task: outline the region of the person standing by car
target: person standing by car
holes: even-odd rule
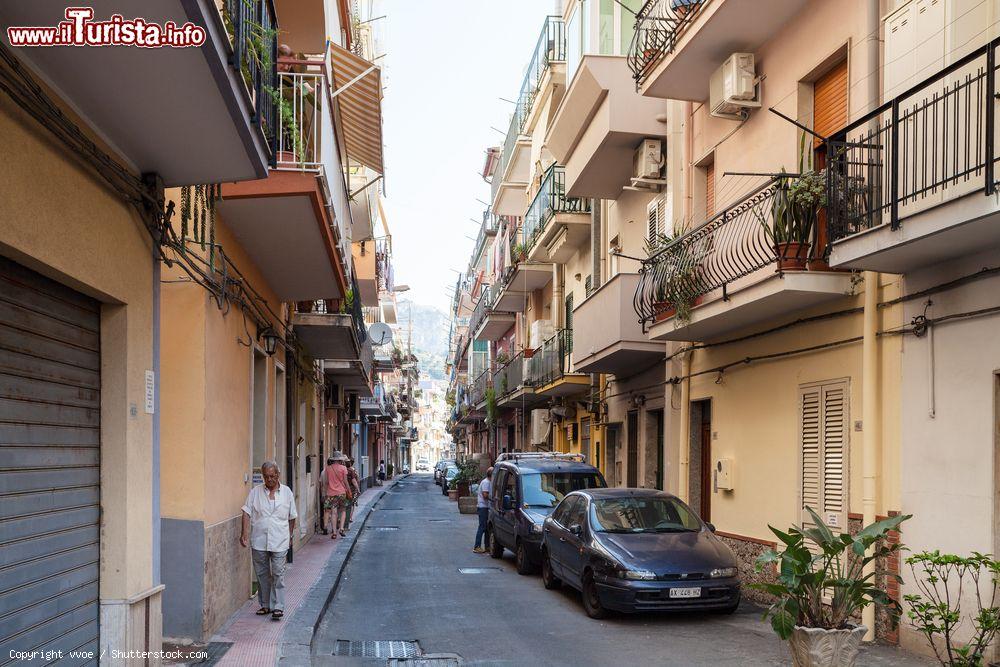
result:
[[[479,484],[477,496],[477,503],[478,525],[473,552],[478,553],[485,553],[486,551],[482,546],[482,542],[488,526],[491,485],[490,479],[493,473],[493,467],[488,467],[486,474]]]

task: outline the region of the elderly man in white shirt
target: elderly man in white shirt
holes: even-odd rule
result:
[[[255,486],[250,492],[243,509],[240,543],[243,547],[251,546],[253,563],[258,582],[258,599],[261,606],[256,615],[271,614],[273,620],[280,620],[284,614],[284,587],[283,578],[291,535],[296,525],[297,513],[295,498],[290,488],[280,483],[280,471],[275,461],[266,461],[260,466],[264,484]]]

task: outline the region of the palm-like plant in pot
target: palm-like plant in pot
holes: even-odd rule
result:
[[[895,624],[900,616],[900,605],[876,584],[880,578],[900,578],[895,574],[878,569],[879,565],[900,548],[900,544],[890,542],[885,538],[911,515],[900,515],[870,524],[855,535],[836,533],[811,509],[807,508],[812,522],[807,526],[794,526],[787,532],[769,527],[784,546],[783,551],[769,550],[759,557],[756,564],[758,571],[777,566],[775,582],[751,584],[754,588],[765,591],[777,598],[765,613],[778,636],[789,641],[795,667],[851,667],[855,662],[860,643],[868,628],[853,622],[861,610],[872,603],[883,607]]]
[[[776,178],[769,217],[757,210],[755,212],[770,243],[774,249],[780,270],[801,270],[806,268],[814,230],[817,225],[821,211],[827,204],[826,176],[821,172],[806,171],[797,176],[786,176],[783,169],[781,175]]]

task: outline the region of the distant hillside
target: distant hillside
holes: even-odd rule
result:
[[[400,300],[397,305],[399,339],[396,344],[405,349],[408,332],[408,318],[412,316],[412,345],[414,354],[419,358],[422,375],[424,379],[444,380],[444,363],[447,352],[448,317],[442,310],[433,306],[417,304],[407,300]]]

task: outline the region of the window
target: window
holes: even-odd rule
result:
[[[573,508],[577,501],[577,497],[572,497],[563,502],[557,507],[552,516],[553,520],[564,526],[568,526],[567,520],[572,512]]]
[[[509,495],[511,499],[516,504],[518,500],[516,486],[516,476],[508,471],[505,475],[503,487],[503,495]]]
[[[575,525],[583,525],[585,521],[585,517],[587,510],[587,500],[581,496],[577,496],[573,498],[574,502],[566,516],[566,523],[562,524],[568,527]]]
[[[711,218],[714,214],[716,210],[716,189],[715,168],[714,161],[705,167],[706,187],[706,217]]]
[[[849,385],[847,380],[805,386],[800,389],[801,497],[801,513],[803,523],[812,520],[805,508],[810,508],[817,512],[829,526],[846,529],[848,505],[848,431]]]
[[[591,473],[552,472],[554,473],[533,473],[521,475],[521,485],[524,504],[531,507],[554,507],[568,494],[573,491],[594,488],[603,488],[605,484],[598,474]]]
[[[662,235],[666,235],[666,203],[665,196],[661,195],[650,201],[647,207],[647,239],[652,243],[658,242]]]
[[[626,533],[643,532],[695,532],[701,530],[701,523],[687,507],[674,498],[644,497],[626,497],[595,500],[592,504],[591,517],[591,526],[598,532]]]

